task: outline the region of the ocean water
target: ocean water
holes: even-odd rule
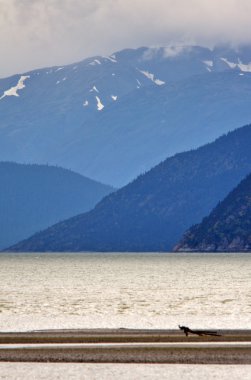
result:
[[[146,328],[177,328],[178,323],[194,328],[251,328],[251,255],[245,254],[161,254],[157,253],[141,254],[94,254],[53,253],[49,254],[0,254],[0,331],[19,331],[54,328],[95,328],[99,327]]]

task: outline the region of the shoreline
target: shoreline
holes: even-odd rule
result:
[[[151,330],[117,329],[79,329],[74,330],[48,330],[24,332],[12,332],[0,333],[0,362],[50,362],[109,363],[155,363],[190,364],[251,364],[251,330],[217,330],[222,336],[198,336],[190,335],[186,337],[180,330]]]
[[[210,342],[251,342],[251,329],[220,329],[216,330],[221,336],[199,336],[191,334],[187,336],[180,330],[168,329],[150,329],[104,328],[90,329],[59,329],[37,330],[17,332],[14,331],[0,332],[0,344],[52,343],[135,343],[146,342],[150,343],[157,342]]]

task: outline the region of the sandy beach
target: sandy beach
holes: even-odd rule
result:
[[[199,364],[251,364],[251,330],[218,330],[219,336],[202,336],[190,335],[186,337],[180,330],[142,330],[120,329],[87,329],[85,330],[52,330],[21,332],[12,332],[0,333],[0,361],[19,362],[85,362],[108,363],[154,363]]]

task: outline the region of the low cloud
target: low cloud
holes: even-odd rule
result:
[[[188,47],[176,45],[177,46],[168,46],[164,48],[164,56],[167,58],[174,57],[180,54],[185,50],[189,49]]]
[[[0,36],[1,56],[0,77],[18,72],[23,72],[33,68],[73,62],[92,55],[105,54],[127,47],[178,44],[200,44],[206,46],[211,46],[222,43],[229,43],[233,45],[251,43],[251,35],[249,31],[251,20],[251,0],[123,0],[0,0]],[[166,54],[177,54],[177,49],[167,49]]]

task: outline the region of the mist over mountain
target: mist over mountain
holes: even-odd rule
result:
[[[251,90],[251,48],[247,46],[235,50],[225,46],[212,50],[196,46],[168,46],[161,48],[143,48],[122,50],[108,57],[96,56],[68,66],[52,67],[17,75],[0,80],[0,160],[24,163],[55,164],[71,169],[96,180],[119,187],[134,179],[137,175],[148,170],[166,157],[207,143],[227,132],[250,122],[251,116],[250,98]]]
[[[0,248],[2,248],[26,238],[32,234],[64,219],[89,210],[94,207],[97,202],[106,195],[115,189],[94,181],[68,170],[57,167],[53,167],[45,165],[26,165],[4,162],[0,162],[0,176],[1,180],[0,195]]]
[[[251,135],[251,126],[248,125],[221,137],[214,142],[198,149],[179,154],[167,159],[145,174],[140,176],[136,180],[119,190],[107,196],[91,211],[59,223],[46,230],[36,234],[24,241],[9,248],[9,251],[169,251],[181,238],[183,233],[192,225],[199,222],[251,171],[251,151],[250,147]]]
[[[1,60],[0,77],[6,76],[10,73],[23,72],[35,67],[43,67],[72,62],[98,54],[106,55],[126,47],[153,46],[164,46],[175,43],[199,45],[211,47],[221,43],[228,43],[233,46],[251,43],[251,37],[248,32],[251,21],[251,4],[249,0],[194,0],[190,1],[184,0],[157,0],[153,1],[139,0],[129,1],[101,0],[35,0],[31,1],[3,0],[0,3],[1,27],[3,32],[0,36]]]

